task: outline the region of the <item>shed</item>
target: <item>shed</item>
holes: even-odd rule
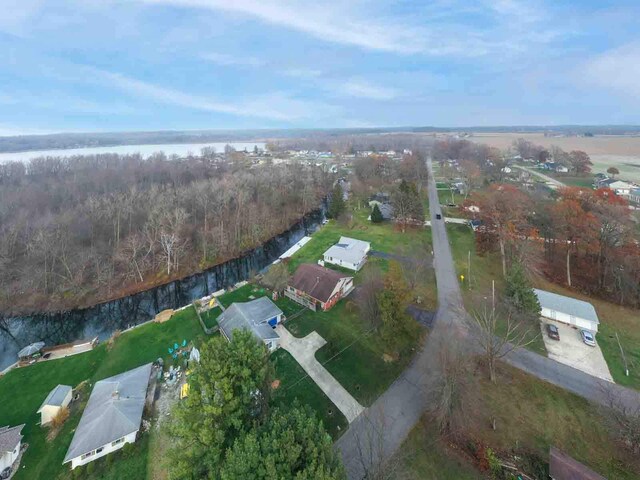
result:
[[[60,411],[68,406],[72,397],[72,387],[67,385],[57,385],[47,396],[40,407],[37,412],[41,414],[41,425],[45,425],[49,423],[57,416]]]
[[[598,331],[599,320],[597,314],[593,305],[587,302],[573,298],[538,289],[534,289],[540,303],[542,316],[563,323],[574,326],[581,329],[585,329],[595,333]]]

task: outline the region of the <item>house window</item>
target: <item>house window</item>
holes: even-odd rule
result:
[[[85,453],[81,456],[81,460],[83,460],[89,457],[94,455],[95,452],[93,451]]]
[[[111,445],[112,447],[117,445],[123,442],[124,442],[124,437],[121,438],[112,442]]]
[[[101,448],[96,449],[96,454],[98,454],[102,453],[102,452],[104,449],[104,447],[99,447]]]

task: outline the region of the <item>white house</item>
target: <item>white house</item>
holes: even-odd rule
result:
[[[151,372],[152,363],[150,363],[109,378],[96,382],[66,455],[63,463],[71,462],[71,469],[91,462],[121,448],[127,443],[134,443],[141,424]]]
[[[555,170],[559,173],[568,173],[568,171],[569,171],[567,167],[563,165],[558,165]]]
[[[49,423],[57,416],[60,411],[68,406],[72,397],[72,387],[65,385],[58,385],[47,396],[37,412],[41,414],[41,425],[45,425]]]
[[[227,340],[231,341],[234,331],[245,329],[251,331],[254,336],[265,344],[270,351],[276,350],[279,346],[280,342],[280,338],[278,334],[275,330],[276,325],[282,322],[283,313],[268,297],[261,297],[251,301],[242,303],[234,303],[221,314],[218,318],[218,322],[220,331]]]
[[[598,330],[599,320],[593,305],[587,302],[542,290],[534,289],[539,301],[541,308],[541,315],[544,317],[596,333]]]
[[[370,243],[368,242],[346,237],[341,237],[338,243],[330,247],[323,255],[324,262],[340,266],[351,270],[358,271],[365,263],[367,254],[370,249]]]
[[[0,477],[4,478],[5,470],[10,473],[20,453],[22,436],[21,432],[25,425],[23,424],[15,427],[4,426],[6,427],[0,427]]]
[[[634,188],[634,185],[620,180],[618,180],[609,184],[608,187],[612,190],[618,195],[622,196],[629,195],[630,191]]]

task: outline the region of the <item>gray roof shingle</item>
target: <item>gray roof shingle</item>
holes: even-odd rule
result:
[[[365,258],[371,243],[347,237],[342,236],[338,243],[332,246],[326,251],[325,250],[324,255],[332,258],[341,260],[348,263],[358,264]]]
[[[277,339],[279,336],[274,329],[265,322],[283,313],[268,297],[262,297],[245,303],[234,303],[222,313],[218,319],[219,326],[227,338],[231,339],[234,330],[247,329],[251,331],[259,338],[263,340]]]
[[[51,406],[62,406],[62,403],[69,392],[72,391],[72,387],[65,385],[57,385],[47,396],[40,407],[37,413],[40,413],[43,408],[48,405]]]
[[[146,393],[150,377],[152,363],[142,366],[103,380],[96,382],[66,455],[63,463],[67,463],[73,459],[94,450],[131,433],[139,430],[146,398]]]
[[[22,429],[24,428],[25,424],[24,424],[13,427],[6,426],[4,427],[0,427],[0,453],[13,452],[17,445],[19,444],[23,437],[21,434]]]
[[[571,315],[600,324],[597,314],[593,305],[587,302],[569,297],[538,289],[534,289],[542,308],[546,308]]]
[[[303,292],[317,300],[323,302],[327,302],[339,281],[344,278],[351,278],[350,276],[321,266],[316,264],[302,264],[297,269],[289,285],[294,288]]]

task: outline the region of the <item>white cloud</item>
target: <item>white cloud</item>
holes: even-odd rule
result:
[[[640,98],[640,41],[625,45],[625,46],[607,51],[586,62],[584,69],[586,80],[599,86],[608,88],[629,97],[631,99],[638,101]]]
[[[350,79],[338,87],[338,90],[341,94],[354,97],[376,100],[392,100],[398,96],[398,92],[394,89],[373,84],[360,79]]]
[[[107,84],[137,97],[142,97],[153,100],[159,103],[197,110],[221,113],[246,117],[253,117],[284,121],[293,121],[314,118],[327,118],[333,116],[340,110],[336,107],[315,101],[310,101],[294,98],[283,92],[273,92],[246,98],[237,102],[226,102],[165,87],[128,77],[123,74],[91,69]]]

